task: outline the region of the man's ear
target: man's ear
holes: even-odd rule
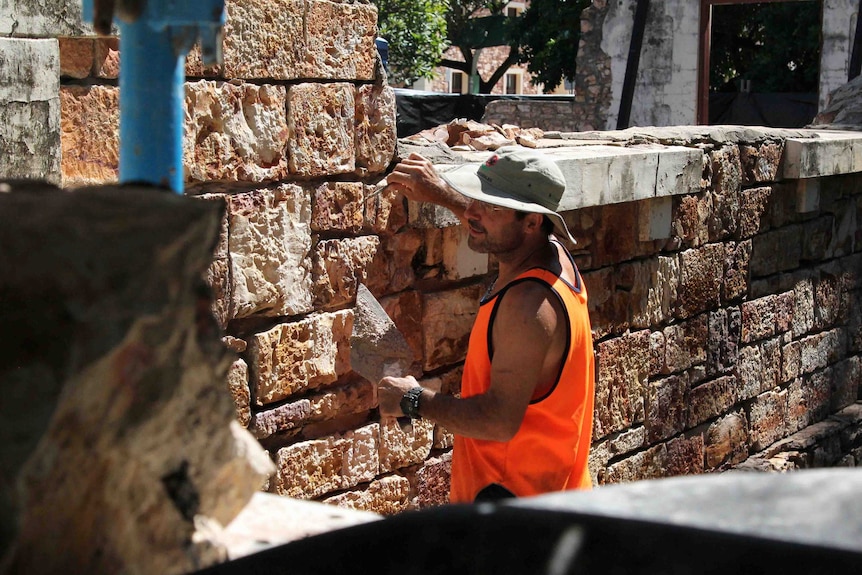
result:
[[[539,213],[528,213],[526,216],[526,222],[527,228],[530,232],[534,232],[540,230],[542,226],[543,220],[543,215]]]

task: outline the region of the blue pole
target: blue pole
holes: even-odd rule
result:
[[[120,183],[147,183],[170,189],[176,193],[183,193],[183,169],[182,142],[184,109],[185,53],[176,53],[171,37],[173,32],[169,26],[157,29],[149,25],[149,18],[140,18],[131,24],[120,23],[121,70],[120,81]]]

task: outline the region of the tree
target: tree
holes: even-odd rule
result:
[[[446,37],[446,18],[447,4],[438,0],[373,0],[378,9],[378,23],[379,35],[389,41],[389,74],[393,83],[411,84],[416,80],[422,78],[431,78],[442,57],[443,52],[449,46]]]
[[[737,91],[737,80],[750,79],[758,92],[816,92],[818,87],[820,40],[820,3],[815,1],[723,6],[714,6],[713,13],[710,66],[710,87],[715,91]]]
[[[479,77],[478,93],[489,93],[510,67],[518,62],[519,54],[517,45],[510,42],[510,35],[515,19],[503,15],[503,10],[508,0],[449,0],[446,18],[449,43],[458,49],[465,61],[444,58],[439,65],[462,71],[469,76],[474,70],[481,49],[492,46],[510,45],[510,53],[487,80]]]
[[[526,64],[527,70],[533,74],[533,84],[544,84],[547,91],[555,88],[565,79],[573,80],[576,72],[576,60],[580,37],[580,19],[582,11],[591,4],[591,0],[532,0],[530,6],[522,15],[511,38],[519,47],[519,62]]]

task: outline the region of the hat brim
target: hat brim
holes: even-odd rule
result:
[[[571,234],[562,216],[558,213],[537,203],[523,201],[493,186],[478,176],[479,165],[466,164],[440,174],[443,180],[458,192],[466,197],[490,204],[518,211],[533,213],[540,213],[550,217],[558,234],[573,244],[577,245],[577,241]]]

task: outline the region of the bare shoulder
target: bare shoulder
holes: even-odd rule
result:
[[[505,325],[514,329],[519,328],[526,328],[529,324],[533,324],[533,329],[539,328],[543,331],[554,331],[558,319],[563,312],[562,306],[550,286],[540,281],[522,281],[510,287],[501,301],[497,314],[499,320]]]

